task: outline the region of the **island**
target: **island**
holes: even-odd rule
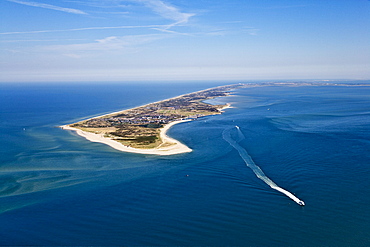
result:
[[[359,83],[335,83],[328,81],[323,81],[319,82],[313,81],[300,81],[298,82],[286,81],[275,82],[241,83],[217,87],[183,95],[138,107],[108,114],[92,118],[71,124],[60,126],[63,129],[75,131],[79,135],[93,142],[98,142],[106,144],[118,150],[126,152],[145,154],[166,155],[178,154],[191,152],[191,149],[177,140],[171,138],[166,135],[167,130],[172,126],[176,124],[188,121],[192,121],[205,116],[221,114],[223,109],[231,106],[229,104],[221,105],[214,105],[206,103],[205,101],[211,99],[230,95],[231,91],[238,88],[276,86],[274,87],[286,86],[290,87],[303,86],[369,86],[369,84]]]
[[[188,121],[192,121],[205,116],[221,114],[223,109],[231,106],[229,104],[221,105],[217,105],[209,104],[204,101],[218,97],[228,96],[231,92],[231,90],[245,86],[244,84],[235,84],[212,88],[152,103],[142,106],[92,118],[75,123],[61,126],[62,129],[76,131],[77,134],[93,142],[98,142],[106,144],[118,150],[126,152],[145,154],[166,155],[170,155],[191,152],[191,149],[177,140],[171,138],[166,135],[167,130],[172,126],[176,124]]]

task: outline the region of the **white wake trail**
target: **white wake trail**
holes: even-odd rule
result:
[[[244,135],[243,134],[238,126],[235,126],[235,127],[237,131],[237,137],[235,141],[231,136],[231,132],[234,128],[227,129],[223,131],[223,139],[226,141],[239,152],[240,155],[245,162],[248,167],[252,169],[252,170],[256,175],[257,177],[263,181],[273,189],[274,189],[284,194],[300,205],[304,207],[305,203],[290,192],[280,187],[276,184],[269,178],[268,178],[260,168],[260,167],[256,165],[250,156],[245,149],[238,144],[241,140],[245,139]]]

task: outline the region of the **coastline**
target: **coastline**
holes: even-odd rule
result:
[[[226,103],[226,104],[224,107],[217,109],[221,112],[219,113],[223,113],[225,109],[233,108],[233,106],[229,103]]]
[[[222,114],[226,108],[232,108],[229,103],[222,105],[215,105],[212,109],[211,105],[202,101],[228,95],[227,91],[236,87],[239,87],[243,84],[236,84],[234,85],[226,85],[182,95],[133,108],[109,113],[84,120],[77,123],[92,121],[92,123],[85,124],[85,127],[93,126],[99,128],[106,126],[113,126],[113,131],[109,130],[109,133],[105,130],[94,132],[90,132],[91,130],[80,128],[81,124],[75,127],[76,123],[60,126],[62,129],[74,131],[80,136],[92,142],[97,142],[105,144],[119,151],[143,154],[164,155],[171,155],[191,152],[191,149],[179,141],[169,137],[165,133],[174,125],[180,123],[190,121],[199,117],[210,115]],[[131,143],[126,138],[124,143],[120,142],[124,130],[114,127],[118,124],[126,123],[126,126],[139,126],[141,122],[153,123],[160,122],[161,118],[167,119],[167,123],[158,130],[155,135],[161,142],[158,146],[142,148],[135,145],[131,146]],[[127,127],[125,135],[128,131],[132,133],[139,133],[136,131],[143,131],[140,137],[154,137],[154,133],[150,131],[151,127],[147,128],[148,130],[139,129],[132,129],[132,127]],[[115,117],[120,114],[127,114],[126,117]],[[118,132],[112,135],[114,130]],[[180,106],[183,102],[185,107]],[[171,100],[172,105],[168,105]],[[163,111],[161,107],[165,107]],[[174,113],[171,111],[179,111]],[[118,135],[119,139],[115,139]],[[159,106],[161,104],[164,106]],[[106,119],[100,120],[102,118]]]
[[[110,138],[105,137],[101,134],[97,134],[81,130],[81,129],[74,128],[67,125],[60,126],[62,129],[67,130],[75,131],[79,136],[83,137],[92,142],[96,142],[101,143],[108,145],[113,148],[120,151],[134,153],[144,154],[161,155],[171,155],[192,152],[192,149],[191,149],[177,140],[173,139],[166,135],[167,132],[173,125],[185,122],[192,121],[190,120],[178,120],[180,121],[175,121],[168,124],[163,127],[160,131],[160,137],[163,142],[161,145],[156,148],[148,149],[139,149],[126,146],[117,141]]]
[[[129,111],[133,109],[141,108],[149,106],[149,105],[161,103],[166,101],[180,98],[189,94],[196,93],[200,93],[208,90],[210,89],[203,89],[205,90],[201,90],[190,93],[187,93],[170,98],[168,98],[161,100],[149,103],[142,105],[137,106],[127,109],[117,111],[103,114],[85,119],[86,120],[97,118],[106,117],[117,114],[121,114]],[[221,113],[222,113],[224,109],[230,108],[234,108],[229,103],[225,103],[227,104],[223,107],[218,109],[220,112]],[[226,86],[221,86],[215,87],[215,89],[217,88],[230,86],[232,85],[224,85]]]

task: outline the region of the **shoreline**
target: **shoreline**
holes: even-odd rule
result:
[[[166,135],[167,132],[173,125],[190,121],[192,120],[179,120],[170,123],[161,128],[160,133],[160,137],[163,142],[161,145],[156,148],[148,149],[142,149],[134,148],[121,144],[121,143],[110,138],[104,137],[103,134],[97,134],[81,130],[81,129],[74,128],[67,125],[59,126],[64,130],[69,130],[74,131],[80,136],[92,142],[96,142],[105,144],[117,150],[125,152],[144,154],[161,155],[171,155],[192,152],[192,149],[191,149],[179,141],[170,137]]]
[[[168,100],[180,98],[189,94],[192,94],[190,93],[187,93],[180,95],[170,98],[168,98],[161,100],[149,103],[142,105],[137,106],[127,109],[117,111],[103,114],[85,119],[79,120],[82,121],[83,121],[96,118],[107,117],[111,115],[119,114],[124,113],[131,110],[148,106],[152,104],[156,104],[161,103]],[[222,113],[223,112],[222,110],[229,108],[233,108],[230,103],[226,103],[226,105],[218,110]],[[209,90],[210,89],[204,89],[191,93],[198,93]],[[214,88],[217,88],[229,86],[231,86],[232,85],[227,85],[223,86],[218,86]]]
[[[226,108],[232,108],[230,102],[223,105],[214,105],[220,107],[208,108],[202,108],[195,105],[195,108],[189,108],[191,109],[184,108],[190,112],[195,111],[194,116],[189,116],[185,117],[180,115],[179,117],[171,119],[163,126],[159,130],[156,135],[160,139],[161,143],[155,148],[148,147],[144,148],[138,147],[131,147],[129,142],[128,144],[119,142],[119,139],[115,139],[115,135],[106,135],[106,131],[96,132],[94,133],[89,130],[83,130],[76,126],[76,128],[71,124],[67,124],[59,127],[66,130],[74,131],[80,136],[92,142],[96,142],[105,144],[117,150],[125,152],[144,154],[165,155],[181,154],[184,153],[192,152],[192,150],[181,142],[166,135],[167,131],[175,124],[186,122],[199,117],[198,114],[199,113],[204,116],[222,114]],[[242,84],[237,84],[235,85],[231,85],[221,86],[209,89],[202,90],[195,92],[181,95],[171,98],[147,104],[137,107],[122,110],[104,114],[80,121],[81,122],[105,117],[106,118],[113,117],[118,114],[125,114],[127,113],[133,115],[141,114],[146,111],[144,108],[148,108],[151,112],[150,106],[157,104],[161,104],[167,101],[173,101],[179,98],[179,102],[175,102],[173,108],[177,107],[180,101],[185,99],[185,103],[190,102],[190,104],[209,104],[202,101],[223,96],[229,96],[228,90],[238,87]],[[160,116],[163,113],[155,112],[159,109],[156,106],[154,112]],[[195,98],[195,101],[191,98],[191,97]],[[203,99],[197,101],[198,98]],[[130,118],[129,122],[133,120]],[[141,120],[139,117],[139,123]],[[198,109],[198,112],[195,109]]]
[[[235,108],[229,103],[226,103],[224,107],[218,109],[221,114],[223,113],[225,109]]]

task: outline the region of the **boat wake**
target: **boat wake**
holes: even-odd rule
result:
[[[276,184],[269,178],[268,178],[260,168],[260,167],[256,165],[250,156],[247,152],[243,147],[239,145],[239,142],[246,138],[244,136],[243,134],[238,126],[235,126],[235,128],[230,128],[223,131],[223,139],[226,141],[239,152],[239,154],[245,162],[248,167],[252,169],[252,170],[256,175],[257,177],[263,181],[273,189],[278,191],[284,194],[300,205],[304,207],[305,203],[290,192],[280,187]],[[233,130],[236,129],[237,133],[237,137],[234,139],[231,135],[232,130]]]

